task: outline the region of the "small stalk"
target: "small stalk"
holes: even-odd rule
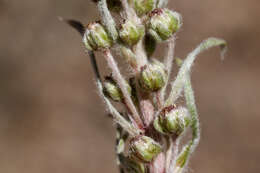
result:
[[[144,126],[142,121],[132,100],[131,97],[128,92],[127,87],[125,83],[125,80],[121,74],[119,70],[118,66],[111,53],[109,49],[106,49],[104,52],[105,57],[107,61],[109,67],[112,71],[112,74],[114,78],[119,86],[123,94],[125,99],[125,103],[126,103],[128,107],[131,112],[131,115],[133,119],[140,129],[143,129]]]
[[[174,60],[175,45],[175,41],[176,39],[174,35],[168,42],[168,49],[166,57],[164,58],[164,62],[167,72],[167,77],[165,86],[161,89],[160,94],[160,103],[161,101],[164,105],[164,99],[166,92],[167,87],[168,85],[168,81],[169,81],[172,69],[173,62]]]

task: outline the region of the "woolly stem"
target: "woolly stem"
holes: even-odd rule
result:
[[[139,72],[141,68],[142,67],[148,63],[147,57],[145,52],[144,49],[145,51],[143,44],[143,37],[137,44],[134,49],[134,54],[135,52],[137,59],[136,57],[138,68]]]
[[[190,53],[184,61],[179,71],[175,81],[171,83],[171,90],[170,95],[166,101],[165,105],[167,106],[172,104],[177,100],[180,95],[182,91],[185,79],[185,75],[190,72],[191,67],[198,54],[212,47],[219,46],[220,46],[221,50],[221,56],[223,60],[224,53],[226,52],[226,43],[224,40],[216,38],[209,38],[205,40],[204,40],[195,50]]]
[[[125,130],[132,136],[136,136],[140,134],[140,130],[136,128],[131,124],[124,118],[120,115],[120,114],[114,107],[109,100],[103,93],[103,88],[102,83],[100,77],[100,75],[96,61],[94,53],[92,51],[88,51],[89,56],[91,61],[92,67],[94,71],[95,76],[97,85],[98,86],[98,90],[100,95],[103,99],[107,106],[107,107],[113,118],[116,123],[120,124],[121,127]]]
[[[124,11],[126,14],[127,19],[135,21],[136,23],[140,23],[140,20],[137,16],[134,10],[132,10],[134,9],[130,7],[127,0],[121,0],[121,1]]]
[[[174,142],[172,138],[170,137],[169,136],[167,140],[168,144],[168,148],[166,152],[166,158],[165,167],[165,171],[166,173],[170,173],[169,170],[172,159],[174,144]]]
[[[169,138],[170,142],[170,146],[167,151],[166,156],[168,158],[166,163],[167,163],[165,168],[166,172],[167,173],[172,173],[174,169],[174,165],[175,161],[176,160],[178,155],[180,142],[184,135],[183,133],[182,135],[177,137],[178,138],[174,137]]]
[[[135,73],[139,72],[138,71],[138,67],[136,55],[134,54],[130,48],[123,46],[125,45],[120,45],[120,43],[117,47],[117,50],[119,50],[121,54],[121,55],[131,67],[132,71]]]
[[[168,81],[169,81],[172,69],[173,59],[174,61],[175,43],[175,36],[172,37],[174,38],[171,38],[168,42],[168,51],[166,56],[164,60],[164,64],[166,68],[167,72],[167,77],[166,82],[164,86],[160,91],[160,102],[162,103],[164,102],[164,98],[165,96],[168,83]]]
[[[112,74],[122,92],[125,100],[125,102],[127,105],[127,106],[131,112],[132,119],[133,119],[138,126],[138,128],[143,129],[143,123],[132,100],[127,89],[126,82],[124,81],[126,81],[121,74],[119,70],[118,66],[113,57],[109,49],[106,49],[104,52],[105,57],[107,61],[109,67],[112,71]]]
[[[98,3],[98,9],[100,13],[102,21],[102,22],[105,26],[109,34],[114,41],[116,41],[118,37],[118,33],[116,28],[116,24],[113,18],[108,9],[107,5],[107,1],[105,0],[99,0]]]

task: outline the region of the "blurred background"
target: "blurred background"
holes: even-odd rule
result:
[[[104,106],[96,91],[91,67],[87,56],[81,43],[81,39],[77,32],[57,20],[57,16],[78,19],[85,23],[98,19],[98,14],[95,5],[88,0],[21,0],[0,0],[0,166],[0,173],[49,173],[118,172],[115,164],[114,147],[115,135],[111,120],[106,117]],[[196,152],[192,158],[189,171],[196,173],[228,173],[232,172],[241,173],[255,173],[260,172],[260,146],[259,127],[260,73],[260,51],[259,47],[260,35],[259,10],[260,0],[220,0],[216,1],[202,0],[175,0],[170,2],[170,7],[183,14],[184,24],[177,41],[176,54],[180,57],[184,57],[202,40],[210,36],[222,37],[229,43],[229,50],[224,62],[220,62],[218,49],[210,50],[199,57],[194,66],[192,78],[202,126],[202,140]],[[108,70],[103,59],[100,55],[98,61],[101,68]],[[163,55],[162,48],[157,55]]]

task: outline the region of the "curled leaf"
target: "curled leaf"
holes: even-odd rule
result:
[[[227,49],[227,44],[225,40],[212,37],[205,40],[195,49],[190,53],[184,61],[179,71],[175,81],[171,83],[171,90],[170,95],[167,100],[165,104],[167,104],[165,106],[171,105],[172,104],[177,100],[181,93],[182,92],[185,79],[185,75],[190,72],[191,68],[192,65],[197,56],[198,55],[202,52],[208,49],[213,47],[220,46],[221,50],[221,58],[222,60]]]

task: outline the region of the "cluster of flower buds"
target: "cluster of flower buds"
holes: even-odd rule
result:
[[[126,45],[131,47],[137,43],[144,36],[146,36],[145,43],[145,47],[147,51],[147,55],[150,56],[154,50],[155,46],[154,40],[158,42],[164,41],[168,39],[175,33],[178,31],[182,24],[181,15],[178,13],[165,8],[156,8],[156,4],[157,4],[155,0],[128,0],[130,6],[134,9],[138,16],[146,16],[144,24],[137,23],[134,19],[125,19],[124,22],[117,27],[118,34],[122,42]],[[107,32],[105,27],[99,22],[93,22],[88,25],[85,32],[83,39],[85,46],[88,50],[98,50],[112,47],[113,42],[110,36]],[[109,9],[113,11],[119,11],[123,8],[120,0],[108,0],[107,3]],[[98,0],[93,0],[93,2],[98,2]]]
[[[117,161],[121,173],[150,173],[175,172],[182,173],[189,158],[190,153],[193,152],[199,140],[200,134],[199,124],[193,92],[191,85],[189,73],[193,62],[199,53],[209,48],[216,46],[226,47],[226,42],[221,39],[211,38],[203,42],[192,52],[188,55],[187,59],[182,62],[178,61],[179,65],[181,66],[175,81],[169,81],[174,57],[173,55],[176,35],[182,25],[182,18],[180,14],[165,7],[169,0],[90,0],[96,3],[100,12],[101,22],[92,22],[85,27],[80,22],[73,20],[67,20],[67,23],[77,29],[83,38],[83,42],[88,52],[96,76],[96,80],[99,92],[105,103],[109,111],[111,116],[117,125],[117,138],[116,147]],[[105,77],[102,82],[95,57],[95,50],[103,54],[112,73],[110,77]],[[117,62],[112,54],[117,51],[126,60],[128,65],[133,73],[125,78],[121,73]],[[168,51],[162,64],[159,60],[151,58],[157,45],[162,42],[167,42],[168,46]],[[180,151],[177,145],[170,145],[185,134],[184,131],[191,126],[192,134],[192,138],[188,144]],[[174,105],[183,92],[187,108]],[[119,111],[111,101],[123,103]],[[168,85],[171,84],[171,90],[168,95]]]
[[[158,117],[157,116],[154,122],[154,126],[157,131],[163,134],[174,135],[179,136],[189,125],[191,121],[191,118],[189,114],[187,109],[183,107],[178,107],[178,108],[174,105],[170,105],[172,106],[165,107],[160,113]]]

